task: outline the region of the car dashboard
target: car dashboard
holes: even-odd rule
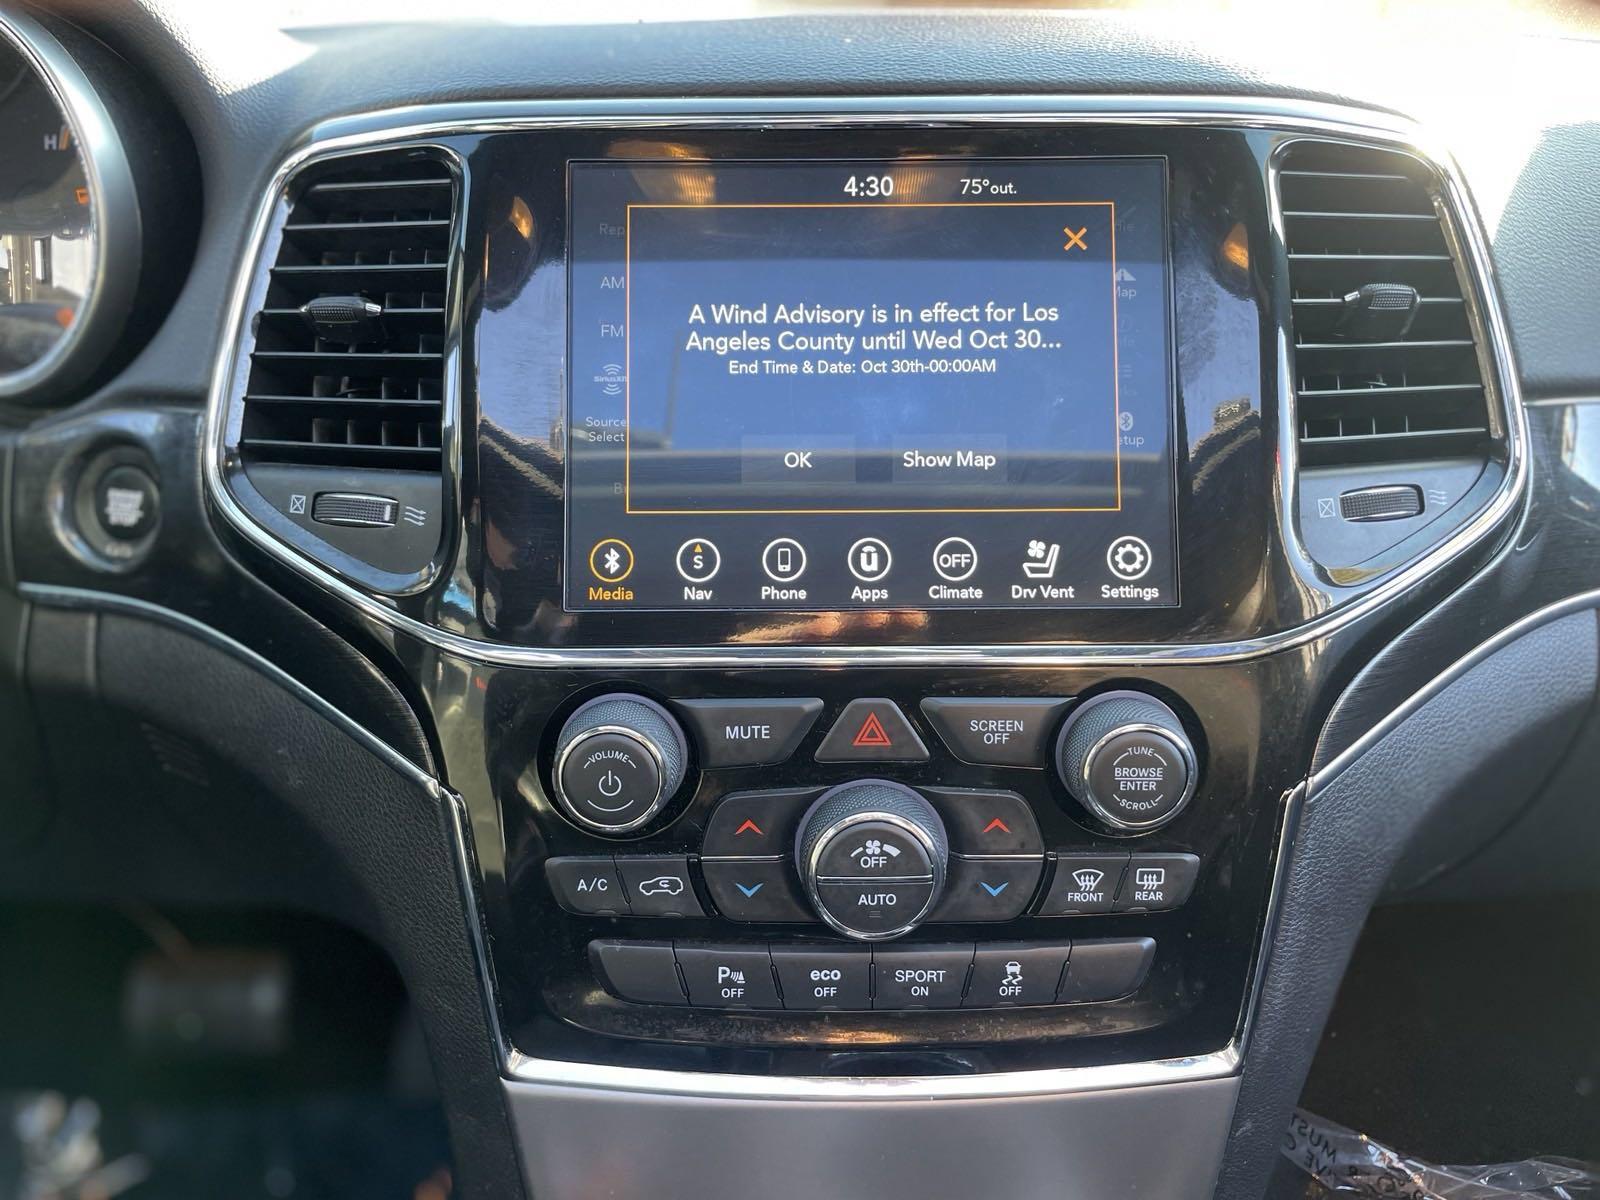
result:
[[[1594,813],[1582,801],[1600,667],[1595,306],[1600,280],[1592,42],[1455,29],[1423,63],[1414,43],[1292,19],[1297,36],[1091,13],[848,12],[611,24],[451,20],[303,25],[135,3],[0,8],[0,187],[0,746],[9,765],[0,891],[11,901],[287,907],[352,926],[390,958],[423,1032],[461,1196],[971,1195],[1003,1177],[1017,1195],[1262,1196],[1364,921],[1397,899],[1592,894]]]

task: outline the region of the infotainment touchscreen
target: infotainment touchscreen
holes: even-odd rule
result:
[[[570,610],[751,609],[797,610],[1150,606],[1177,604],[1171,315],[1164,159],[901,159],[893,161],[573,162],[569,180],[569,335],[565,595]]]

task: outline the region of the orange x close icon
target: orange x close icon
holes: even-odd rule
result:
[[[1074,230],[1069,227],[1064,227],[1062,231],[1066,236],[1067,240],[1063,247],[1064,252],[1074,249],[1087,250],[1085,238],[1087,226]]]

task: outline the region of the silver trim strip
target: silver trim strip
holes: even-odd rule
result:
[[[1234,1043],[1219,1051],[1202,1056],[1125,1064],[955,1076],[913,1076],[893,1078],[826,1078],[695,1073],[533,1059],[513,1051],[508,1064],[508,1076],[514,1080],[592,1090],[752,1100],[799,1100],[852,1101],[985,1099],[1067,1094],[1224,1078],[1238,1073],[1243,1061]]]
[[[138,280],[143,239],[139,201],[131,166],[107,106],[87,71],[46,27],[32,16],[12,9],[0,12],[0,41],[10,44],[45,85],[73,133],[90,193],[90,235],[93,240],[94,274],[71,329],[38,360],[14,372],[0,373],[0,396],[46,401],[66,399],[42,393],[51,382],[76,383],[98,367],[120,332],[132,304]]]
[[[1307,644],[1357,621],[1428,577],[1493,531],[1519,504],[1528,478],[1526,429],[1508,330],[1501,310],[1487,239],[1457,164],[1410,120],[1382,112],[1313,102],[1226,97],[982,97],[962,101],[959,109],[940,98],[852,98],[713,101],[557,101],[443,105],[400,109],[335,121],[315,129],[279,166],[255,216],[227,309],[223,347],[212,382],[202,460],[206,491],[217,513],[245,538],[367,618],[457,657],[487,664],[513,666],[577,665],[597,667],[787,665],[1115,665],[1240,661]],[[1060,124],[1223,125],[1349,139],[1412,153],[1430,165],[1442,179],[1449,231],[1458,238],[1493,366],[1485,387],[1504,410],[1508,458],[1506,475],[1491,501],[1450,537],[1360,598],[1289,631],[1229,643],[1072,646],[1047,645],[538,648],[485,642],[409,618],[278,539],[254,521],[232,496],[222,475],[233,403],[231,383],[249,314],[248,303],[274,212],[293,173],[313,161],[391,144],[420,143],[449,134],[622,125],[645,128],[769,126]],[[447,421],[459,424],[459,362],[451,362],[446,383]],[[1293,496],[1278,496],[1281,511],[1292,516]]]

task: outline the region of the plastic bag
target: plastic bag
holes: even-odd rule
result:
[[[1600,1165],[1554,1157],[1488,1165],[1436,1165],[1409,1158],[1361,1134],[1297,1109],[1282,1147],[1285,1156],[1332,1193],[1400,1200],[1600,1200]]]

